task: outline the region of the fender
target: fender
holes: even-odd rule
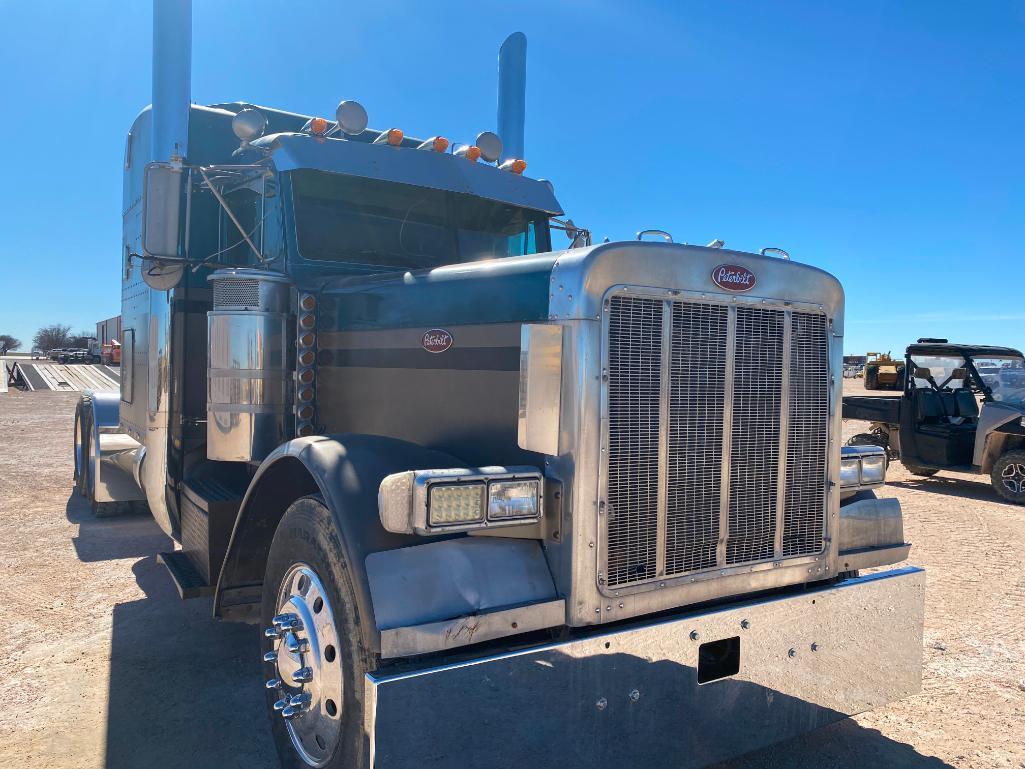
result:
[[[377,498],[380,481],[389,474],[411,470],[464,466],[462,461],[450,455],[401,440],[379,436],[349,434],[298,438],[280,445],[261,463],[242,500],[214,594],[214,617],[231,621],[258,622],[265,564],[275,529],[290,504],[305,495],[320,494],[333,515],[343,552],[350,570],[366,646],[376,651],[380,650],[380,635],[376,628],[365,563],[368,554],[424,543],[423,537],[388,533],[380,523]]]

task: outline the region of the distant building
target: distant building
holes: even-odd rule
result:
[[[862,366],[866,364],[868,359],[866,355],[843,355],[843,362],[844,366]]]

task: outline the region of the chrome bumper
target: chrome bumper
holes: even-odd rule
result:
[[[369,765],[378,769],[487,766],[492,767],[702,767],[788,738],[920,691],[925,571],[908,567],[785,596],[762,599],[513,652],[397,674],[383,672],[366,675],[366,734],[369,741]],[[701,684],[710,674],[726,676]]]

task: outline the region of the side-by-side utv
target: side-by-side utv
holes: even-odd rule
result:
[[[902,396],[847,396],[843,398],[842,417],[872,422],[870,432],[856,435],[848,443],[852,445],[876,444],[885,447],[892,458],[897,458],[915,475],[930,476],[942,470],[989,474],[996,492],[1007,501],[1025,505],[1025,363],[1021,352],[1013,348],[949,343],[945,340],[920,340],[906,349],[905,361],[906,380]]]

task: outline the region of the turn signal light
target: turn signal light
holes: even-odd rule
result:
[[[328,121],[320,117],[313,117],[309,123],[309,129],[312,134],[322,135],[327,131],[328,125]]]
[[[499,166],[500,170],[505,170],[517,174],[522,174],[525,169],[526,169],[527,165],[526,161],[521,159],[508,159]]]
[[[464,145],[455,150],[454,154],[461,157],[465,157],[473,162],[478,161],[481,155],[481,151],[480,148],[474,145]]]
[[[442,153],[446,152],[449,146],[449,141],[447,138],[440,136],[435,136],[421,143],[418,147],[418,149],[429,150]]]
[[[386,143],[392,146],[399,146],[403,140],[403,132],[395,127],[381,133],[373,143],[377,144],[382,143]]]

